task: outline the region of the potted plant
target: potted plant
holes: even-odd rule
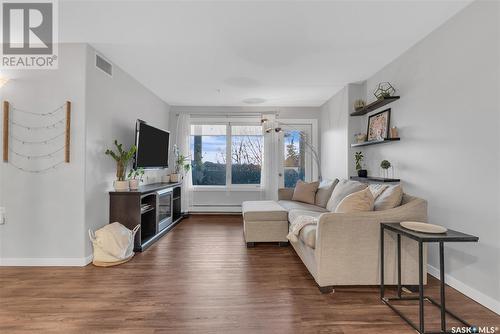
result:
[[[354,109],[357,111],[363,109],[365,107],[366,103],[365,101],[361,99],[358,99],[354,101]]]
[[[170,175],[170,182],[178,182],[182,180],[182,176],[182,172],[188,173],[190,169],[189,156],[184,156],[182,153],[181,155],[178,148],[175,144],[174,149],[174,153],[176,158],[175,163],[175,172]]]
[[[362,153],[363,152],[355,152],[355,167],[357,171],[359,177],[367,177],[367,170],[362,168],[362,162],[364,157]]]
[[[385,178],[389,177],[389,168],[393,167],[392,166],[391,163],[387,160],[382,160],[380,166],[383,170],[383,173]]]
[[[132,146],[128,151],[124,151],[122,144],[119,144],[116,139],[113,144],[116,146],[117,152],[109,149],[105,150],[105,154],[111,156],[116,162],[116,179],[113,184],[116,191],[127,191],[129,188],[129,182],[125,178],[127,166],[129,161],[132,157],[136,151],[136,145]]]
[[[143,168],[139,168],[137,169],[131,169],[128,175],[129,183],[130,190],[137,190],[139,185],[139,183],[143,181],[144,170]]]

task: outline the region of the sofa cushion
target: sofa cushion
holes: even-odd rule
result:
[[[397,185],[389,187],[382,192],[375,201],[374,206],[374,211],[379,211],[391,209],[401,205],[403,195],[403,191],[401,185]]]
[[[362,212],[373,211],[374,205],[374,198],[370,189],[366,187],[365,189],[351,194],[347,196],[340,202],[335,211],[337,213],[343,213]]]
[[[279,200],[277,203],[284,209],[287,211],[294,210],[294,209],[298,210],[302,210],[320,212],[329,212],[326,209],[315,205],[300,202],[285,200]]]
[[[335,187],[339,181],[340,180],[337,179],[333,180],[325,180],[321,181],[321,182],[316,193],[315,201],[315,205],[325,208],[330,197]]]
[[[317,188],[318,190],[319,183],[318,181],[309,183],[305,182],[299,179],[295,187],[293,195],[292,200],[306,203],[311,204],[315,204],[315,199]]]
[[[375,200],[381,195],[384,190],[388,188],[388,185],[386,184],[370,184],[369,187],[370,191],[371,191],[373,196]]]
[[[306,245],[311,248],[315,249],[316,239],[316,233],[317,225],[305,225],[301,230],[299,234],[299,239]],[[304,215],[313,217],[319,219],[320,215],[325,212],[312,211],[295,209],[289,211],[289,221],[295,220],[298,216],[302,216]]]
[[[288,212],[280,205],[274,201],[246,201],[242,203],[242,209],[243,217],[245,221],[287,221],[288,216]]]
[[[344,180],[340,180],[333,190],[332,194],[327,204],[326,209],[334,213],[338,205],[345,197],[355,192],[360,191],[366,188],[368,185],[357,181]]]

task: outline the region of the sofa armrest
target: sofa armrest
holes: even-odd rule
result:
[[[390,210],[352,213],[325,213],[320,216],[317,229],[315,255],[318,268],[318,284],[323,285],[334,285],[335,281],[343,282],[348,281],[355,285],[372,284],[379,281],[380,245],[380,222],[395,222],[407,220],[427,222],[427,201],[420,199],[415,199],[408,203]],[[418,273],[418,246],[416,242],[407,238],[402,238],[402,254],[403,282],[414,284]],[[384,260],[386,264],[385,277],[387,285],[396,281],[396,260],[397,262],[395,235],[391,233],[386,233],[384,238],[385,246]]]
[[[294,191],[294,188],[282,188],[278,189],[278,200],[292,200]]]

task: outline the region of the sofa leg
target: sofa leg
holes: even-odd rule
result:
[[[255,247],[255,242],[246,242],[246,247],[249,248]]]
[[[289,244],[289,242],[279,242],[279,247],[287,247]]]
[[[333,293],[334,291],[334,287],[332,286],[323,286],[325,287],[318,286],[319,289],[322,294],[324,294]]]

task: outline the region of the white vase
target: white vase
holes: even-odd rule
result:
[[[179,182],[181,178],[181,174],[171,174],[170,177],[170,182]]]
[[[171,181],[170,175],[166,175],[162,176],[162,183],[170,183]]]
[[[129,181],[121,181],[115,180],[113,184],[115,191],[128,191],[129,189]]]
[[[130,181],[129,179],[129,184],[130,190],[137,190],[139,186],[139,180],[137,179],[131,179]]]

